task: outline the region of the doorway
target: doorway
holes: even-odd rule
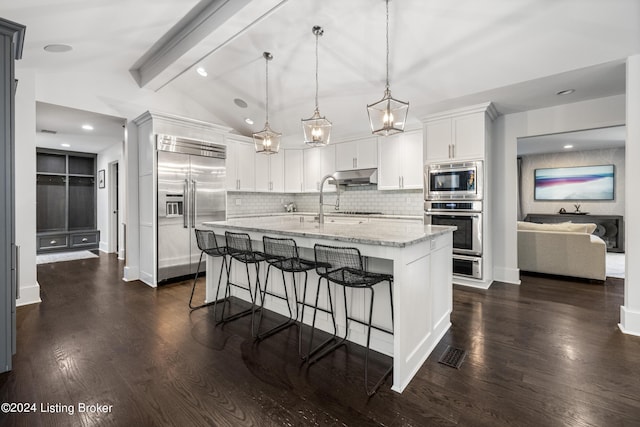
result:
[[[119,233],[120,215],[119,192],[119,161],[114,161],[109,164],[109,208],[108,212],[110,213],[109,220],[109,242],[108,253],[117,253],[120,259],[120,239]]]
[[[607,246],[606,277],[624,278],[625,263],[623,226],[625,214],[625,160],[626,126],[620,125],[535,136],[521,137],[517,139],[518,207],[518,220],[545,222],[539,214],[544,214],[547,218],[556,214],[569,213],[562,221],[577,221],[571,217],[573,211],[585,216],[580,222],[592,222],[597,225],[593,233],[604,241]],[[613,166],[613,187],[609,195],[605,198],[592,183],[577,199],[573,194],[538,197],[535,171],[562,170],[595,166]],[[562,220],[550,220],[547,222],[559,222]],[[570,187],[575,191],[574,184]]]

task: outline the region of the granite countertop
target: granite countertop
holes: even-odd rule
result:
[[[205,226],[222,228],[226,230],[264,232],[296,237],[317,237],[346,242],[398,247],[403,247],[415,244],[454,231],[456,227],[446,226],[435,226],[410,223],[404,224],[395,222],[357,223],[330,223],[320,224],[299,213],[292,214],[273,215],[245,218],[238,218],[217,222],[204,222]]]

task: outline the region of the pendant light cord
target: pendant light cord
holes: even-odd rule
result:
[[[389,90],[389,0],[386,0],[386,89]]]
[[[268,125],[269,117],[269,98],[268,77],[268,70],[269,56],[265,54],[266,66],[266,82],[265,87],[266,85],[266,122]]]
[[[316,111],[320,110],[319,109],[318,100],[318,61],[319,63],[318,54],[318,47],[319,31],[314,31],[315,33],[316,38],[315,55],[316,63],[315,76],[316,86],[315,99],[315,103]]]

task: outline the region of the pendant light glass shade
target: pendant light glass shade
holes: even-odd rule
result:
[[[316,85],[315,104],[315,108],[313,116],[307,119],[302,119],[302,124],[305,144],[316,147],[317,146],[324,146],[329,144],[332,126],[331,122],[324,117],[320,115],[318,103],[318,40],[319,36],[323,35],[324,30],[319,26],[315,26],[311,29],[316,38],[316,70],[315,79]]]
[[[264,128],[260,131],[252,134],[255,146],[255,150],[257,153],[268,154],[274,154],[279,151],[281,136],[282,134],[272,130],[269,124],[269,118],[268,114],[269,110],[268,81],[268,62],[274,58],[270,52],[264,52],[263,56],[266,62],[266,118]]]
[[[386,0],[386,87],[383,98],[381,100],[367,106],[371,129],[373,134],[386,136],[404,131],[405,124],[409,106],[408,102],[399,101],[391,96],[389,81],[389,0]]]
[[[392,97],[388,86],[381,100],[373,104],[367,106],[372,133],[385,136],[401,132],[403,132],[410,103],[397,100]]]

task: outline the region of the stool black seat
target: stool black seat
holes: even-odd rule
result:
[[[259,332],[262,319],[262,311],[258,323],[258,331],[256,338],[261,340],[291,326],[296,325],[300,318],[299,304],[305,304],[308,271],[315,269],[317,264],[314,261],[301,258],[295,240],[288,238],[276,238],[267,236],[263,236],[263,249],[268,265],[262,299],[263,304],[267,294],[280,299],[286,301],[289,314],[288,319],[272,328],[262,333]],[[269,282],[269,275],[272,267],[281,271],[284,291],[284,295],[277,294],[268,290]],[[291,305],[290,298],[288,293],[285,273],[291,273],[293,290],[295,303],[295,317]],[[298,293],[295,273],[303,273],[304,277],[302,295],[302,299],[298,298]],[[302,357],[301,344],[301,328],[299,328],[298,352]],[[304,306],[301,314],[304,315]]]
[[[327,290],[330,303],[332,299],[330,282],[341,285],[343,289],[345,332],[344,336],[337,340],[337,334],[333,333],[336,343],[326,348],[315,357],[309,360],[310,364],[314,363],[339,347],[346,344],[349,330],[349,322],[353,321],[365,325],[367,329],[364,378],[366,391],[369,396],[373,395],[384,381],[391,374],[393,367],[393,362],[377,382],[370,389],[368,376],[369,368],[369,357],[371,334],[371,329],[376,329],[393,335],[393,293],[392,289],[393,275],[389,274],[369,272],[364,269],[360,251],[353,247],[340,247],[315,244],[314,249],[316,265],[316,272],[319,277],[316,298],[316,306],[320,290],[320,284],[323,279],[327,281]],[[374,285],[388,281],[391,307],[391,317],[392,329],[390,330],[376,326],[372,324],[374,300]],[[368,319],[364,320],[354,318],[349,314],[346,291],[348,287],[370,290],[370,299]],[[310,355],[319,349],[312,350],[313,338],[317,311],[314,311],[309,349]]]
[[[231,281],[228,274],[223,308],[222,312],[221,323],[228,322],[247,315],[252,315],[251,324],[251,332],[254,337],[254,315],[257,307],[256,300],[258,295],[263,296],[260,292],[260,263],[267,259],[264,253],[253,250],[250,236],[246,233],[238,233],[226,231],[225,234],[227,251],[230,257],[229,266],[229,271],[234,260],[244,264],[247,276],[247,285],[236,283]],[[225,310],[230,294],[231,286],[248,291],[252,303],[251,308],[242,311],[225,318]],[[252,289],[249,266],[254,264],[256,277],[255,282]]]
[[[198,247],[201,251],[199,260],[195,275],[189,303],[190,310],[194,310],[212,305],[214,305],[214,319],[215,317],[215,306],[220,300],[218,299],[222,275],[225,270],[228,279],[229,272],[226,258],[228,254],[227,248],[224,246],[219,246],[217,240],[214,230],[206,230],[196,229],[195,234]],[[215,298],[216,300],[198,305],[193,305],[193,299],[203,257],[205,254],[214,257],[222,257],[222,263],[219,276]]]

